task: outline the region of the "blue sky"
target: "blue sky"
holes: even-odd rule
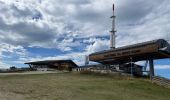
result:
[[[109,49],[109,32],[111,28],[111,21],[110,17],[112,14],[112,4],[115,3],[116,25],[117,34],[116,43],[117,47],[161,38],[168,40],[170,40],[170,1],[168,0],[111,0],[44,0],[0,0],[0,64],[0,68],[8,68],[11,66],[25,67],[24,62],[41,60],[62,59],[71,59],[79,65],[83,65],[84,63],[85,55],[98,51]],[[159,60],[155,61],[155,66],[157,74],[169,77],[170,69],[170,59],[163,60]]]

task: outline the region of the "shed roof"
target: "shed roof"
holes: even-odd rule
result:
[[[40,64],[44,65],[47,65],[57,63],[70,63],[76,67],[78,67],[77,63],[76,65],[72,60],[46,60],[42,61],[29,62],[23,63],[25,64],[38,65],[42,65]]]

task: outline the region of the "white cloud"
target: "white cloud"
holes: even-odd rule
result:
[[[155,65],[155,69],[165,69],[170,70],[170,65]]]
[[[17,43],[28,46],[40,46],[42,47],[51,44],[51,48],[54,45],[58,45],[53,41],[59,38],[63,35],[67,35],[75,33],[79,37],[77,38],[87,37],[104,36],[108,35],[111,25],[111,21],[109,18],[112,13],[112,3],[115,2],[117,19],[117,27],[118,31],[117,33],[118,37],[117,40],[118,46],[124,45],[133,42],[133,43],[160,38],[166,38],[169,31],[168,26],[169,28],[169,21],[168,19],[169,13],[165,13],[169,11],[168,0],[161,1],[157,1],[153,2],[153,0],[144,1],[140,0],[137,1],[133,0],[132,1],[126,0],[121,1],[115,0],[89,0],[81,1],[73,0],[69,1],[63,0],[64,1],[54,0],[41,1],[27,0],[18,0],[17,2],[14,0],[9,1],[1,0],[1,9],[2,13],[0,17],[2,21],[1,23],[4,28],[0,30],[9,34],[9,30],[13,32],[11,34],[15,33],[15,40],[10,37],[10,35],[5,36],[5,38],[11,39],[11,43]],[[136,5],[141,6],[136,8],[132,5]],[[147,38],[149,33],[152,37]],[[14,41],[18,39],[21,41]],[[133,41],[135,37],[136,41]],[[33,20],[35,18],[38,20]],[[67,31],[73,32],[71,33]],[[80,31],[77,33],[75,32]]]
[[[109,48],[109,44],[108,46],[109,42],[108,40],[104,40],[96,39],[93,44],[92,44],[87,47],[87,51],[88,53],[92,53],[104,50],[108,50]],[[91,41],[90,39],[89,41]]]
[[[41,57],[43,56],[31,57],[24,57],[19,59],[21,60],[17,61],[13,61],[16,63],[18,63],[22,64],[26,62],[40,61],[47,60],[72,60],[78,65],[84,65],[84,63],[85,55],[89,55],[88,54],[87,52],[73,52],[71,53],[62,55],[64,54],[62,54],[55,56]]]
[[[15,46],[3,43],[1,43],[0,46],[0,54],[2,55],[3,52],[11,53],[15,53],[21,56],[25,55],[26,54],[26,50],[21,46]]]
[[[6,58],[4,59],[10,59],[14,56],[25,57],[27,56],[27,52],[25,48],[24,50],[24,47],[17,45],[19,46],[15,46],[3,43],[0,43],[0,69],[3,69],[8,68],[14,65],[10,64],[14,61],[11,61],[11,63],[8,63],[8,61],[2,59]]]
[[[11,65],[4,63],[0,61],[0,69],[7,69],[11,67]]]
[[[167,12],[170,12],[169,7],[170,2],[168,0],[160,1],[161,0],[155,1],[151,0],[145,1],[140,0],[138,1],[133,2],[133,3],[128,1],[128,4],[125,4],[127,8],[126,10],[129,10],[123,15],[125,15],[125,18],[122,23],[121,16],[124,16],[118,13],[118,21],[120,22],[117,22],[119,26],[118,27],[118,34],[117,32],[118,38],[118,45],[125,45],[140,42],[156,39],[160,38],[169,39],[169,31],[170,31],[168,27],[170,26],[169,21],[170,23],[169,18],[170,14]],[[135,7],[131,5],[135,4],[139,6],[139,7],[135,8]],[[149,10],[145,10],[148,8],[149,8]],[[128,16],[133,16],[129,18]],[[140,7],[141,5],[143,7]],[[133,9],[135,10],[130,10]],[[126,1],[128,0],[124,0]],[[118,8],[120,8],[119,6]]]
[[[24,58],[22,55],[28,51],[24,47],[30,47],[55,48],[61,51],[65,52],[66,51],[71,53],[67,54],[61,54],[57,57],[45,57],[49,59],[54,59],[61,58],[59,59],[69,58],[73,57],[78,63],[83,62],[83,55],[102,50],[109,49],[109,40],[106,38],[101,38],[105,36],[109,36],[109,31],[111,27],[111,19],[109,18],[112,14],[112,3],[115,3],[116,16],[117,38],[116,47],[136,43],[159,38],[170,39],[169,35],[170,29],[169,30],[170,24],[170,8],[170,4],[169,0],[149,0],[145,1],[141,0],[91,0],[54,0],[0,0],[0,12],[1,10],[0,19],[0,39],[1,45],[0,52],[1,58],[4,57],[3,52],[8,52],[19,55],[19,58]],[[75,48],[80,48],[80,51],[74,52]],[[26,60],[31,59],[31,57],[27,58],[25,54]],[[20,59],[21,61],[24,59]]]

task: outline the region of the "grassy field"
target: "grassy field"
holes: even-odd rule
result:
[[[133,79],[118,77],[105,76],[89,75],[74,73],[61,73],[59,74],[51,74],[29,75],[12,75],[0,76],[0,100],[170,100],[170,90],[163,87],[152,84],[149,81],[141,79]]]

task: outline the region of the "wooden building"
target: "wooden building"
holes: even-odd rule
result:
[[[170,45],[166,40],[162,39],[158,39],[158,40],[149,41],[141,43],[138,43],[133,45],[129,45],[121,47],[116,48],[114,49],[106,50],[98,52],[93,53],[89,55],[89,60],[92,61],[107,65],[117,65],[125,67],[125,71],[129,70],[130,69],[129,65],[127,66],[125,66],[125,64],[130,63],[136,63],[134,62],[141,61],[149,61],[150,75],[151,80],[153,75],[154,77],[154,60],[159,59],[161,59],[170,58]],[[135,67],[138,69],[136,70],[141,70],[140,67]],[[130,68],[133,70],[131,71],[134,71],[133,68]],[[134,64],[131,66],[132,67],[133,67]]]
[[[78,67],[72,60],[47,60],[43,61],[29,62],[28,62],[24,64],[28,64],[31,69],[38,70],[45,70],[43,71],[55,69],[56,70],[63,70],[72,71],[72,69]]]
[[[159,59],[170,58],[170,46],[168,42],[162,39],[157,39],[159,40],[156,40],[140,43],[132,45],[125,46],[113,49],[102,51],[90,54],[89,56],[89,60],[91,61],[98,62],[104,64],[122,64],[127,63],[132,61],[135,62],[144,60],[155,59]]]

